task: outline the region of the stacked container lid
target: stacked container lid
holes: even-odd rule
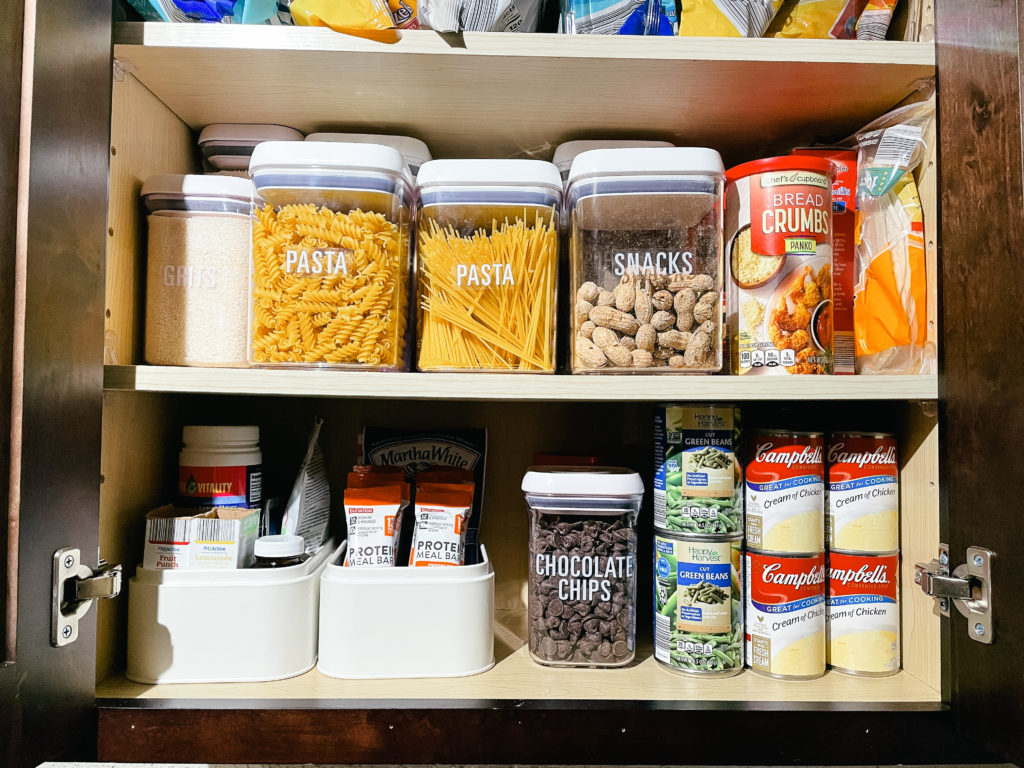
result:
[[[418,232],[419,334],[417,363],[419,370],[553,372],[555,363],[555,320],[558,243],[557,220],[562,184],[555,165],[538,160],[440,160],[424,163],[417,178],[419,205]]]
[[[573,303],[572,372],[665,373],[707,373],[721,370],[723,335],[722,209],[723,165],[717,151],[700,148],[597,149],[576,156],[569,174],[566,209],[569,218],[571,271],[570,295]]]
[[[393,147],[399,151],[405,159],[413,176],[417,175],[421,166],[433,158],[425,142],[409,136],[378,134],[340,133],[328,133],[322,132],[308,135],[305,140],[311,142],[341,142],[367,144],[379,144]]]
[[[372,144],[268,142],[256,146],[249,167],[255,190],[253,234],[253,297],[250,359],[256,364],[325,365],[380,369],[401,369],[404,363],[412,186],[407,164],[396,148]]]
[[[266,141],[303,141],[303,134],[295,129],[284,126],[264,124],[209,124],[202,129],[198,142],[204,161],[211,167],[219,171],[236,172],[245,172],[248,168],[249,160],[256,145]]]
[[[652,140],[638,140],[625,139],[621,140],[576,140],[562,143],[556,147],[552,161],[558,169],[563,181],[567,180],[573,160],[580,154],[587,151],[602,149],[625,148],[668,148],[674,146],[668,142]]]

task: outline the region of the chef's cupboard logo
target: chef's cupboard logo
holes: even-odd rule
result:
[[[762,188],[790,185],[805,185],[830,189],[833,182],[825,175],[803,170],[793,170],[791,171],[781,171],[765,173],[760,176],[760,183]]]

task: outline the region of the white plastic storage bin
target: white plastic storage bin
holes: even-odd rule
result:
[[[321,573],[339,549],[327,544],[314,556],[299,565],[275,569],[199,570],[146,570],[140,567],[129,583],[127,678],[140,683],[241,682],[266,681],[293,677],[310,669],[316,663],[318,607]]]
[[[493,633],[494,571],[483,544],[480,548],[480,564],[446,567],[347,568],[340,565],[344,559],[344,545],[322,574],[318,670],[327,676],[350,679],[466,676],[483,672],[494,666]],[[410,631],[415,632],[416,642],[410,642]]]

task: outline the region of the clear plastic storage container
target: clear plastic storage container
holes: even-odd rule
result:
[[[393,147],[399,151],[406,161],[413,176],[417,175],[421,166],[426,162],[431,160],[432,156],[425,142],[412,137],[399,135],[344,133],[330,133],[322,132],[308,135],[305,140],[312,142],[338,142],[379,144]]]
[[[255,363],[393,370],[403,368],[410,259],[409,230],[412,189],[407,165],[398,150],[383,145],[309,142],[268,142],[256,146],[249,167],[255,189],[252,259],[252,300],[250,359]]]
[[[553,372],[555,364],[556,297],[558,265],[558,209],[563,185],[554,164],[532,160],[439,160],[426,163],[418,175],[419,209],[417,247],[419,312],[417,365],[422,371],[498,371]]]
[[[248,180],[221,176],[165,174],[147,178],[140,193],[148,214],[145,332],[145,360],[154,365],[216,366],[243,366],[247,364],[247,333],[249,306],[249,284],[250,218],[252,187]]]
[[[573,372],[708,373],[721,370],[723,339],[723,164],[718,153],[708,148],[599,149],[577,155],[570,172],[566,203],[570,232]]]
[[[219,171],[244,172],[248,169],[250,158],[256,145],[268,141],[303,141],[303,135],[300,131],[286,126],[267,124],[230,124],[222,123],[207,125],[201,130],[198,145],[205,164],[209,167]]]
[[[529,513],[528,631],[530,656],[541,664],[557,666],[621,666],[632,662],[635,653],[636,549],[636,522],[645,489],[639,475],[625,468],[561,467],[532,467],[521,482]]]

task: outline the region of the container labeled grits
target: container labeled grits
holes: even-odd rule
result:
[[[832,188],[835,172],[829,159],[803,156],[791,156],[759,160],[738,166],[727,171],[725,225],[729,318],[733,374],[833,374],[832,305]]]
[[[655,412],[655,447],[654,524],[660,530],[696,534],[730,534],[743,532],[742,474],[738,454],[740,450],[739,410],[733,406],[721,405],[688,406],[667,405],[658,407]]]
[[[763,430],[756,432],[749,446],[745,476],[746,526],[747,546],[766,552],[810,554],[824,550],[824,493],[823,434],[815,432],[784,432]]]
[[[755,671],[773,677],[789,679],[811,679],[823,676],[825,669],[825,552],[804,556],[790,556],[748,551],[746,557],[746,664]]]
[[[828,663],[834,670],[856,675],[881,676],[896,674],[900,667],[900,618],[898,577],[899,567],[899,553],[876,555],[849,554],[831,552],[829,558],[828,636]]]
[[[743,668],[743,615],[740,573],[742,534],[736,534],[728,538],[701,536],[677,536],[659,533],[655,535],[654,585],[655,589],[654,619],[655,659],[673,671],[723,677],[738,674]]]
[[[826,529],[829,548],[846,552],[861,553],[896,551],[899,545],[898,515],[899,499],[899,471],[895,436],[883,433],[832,433],[828,449],[828,481],[826,497]]]

